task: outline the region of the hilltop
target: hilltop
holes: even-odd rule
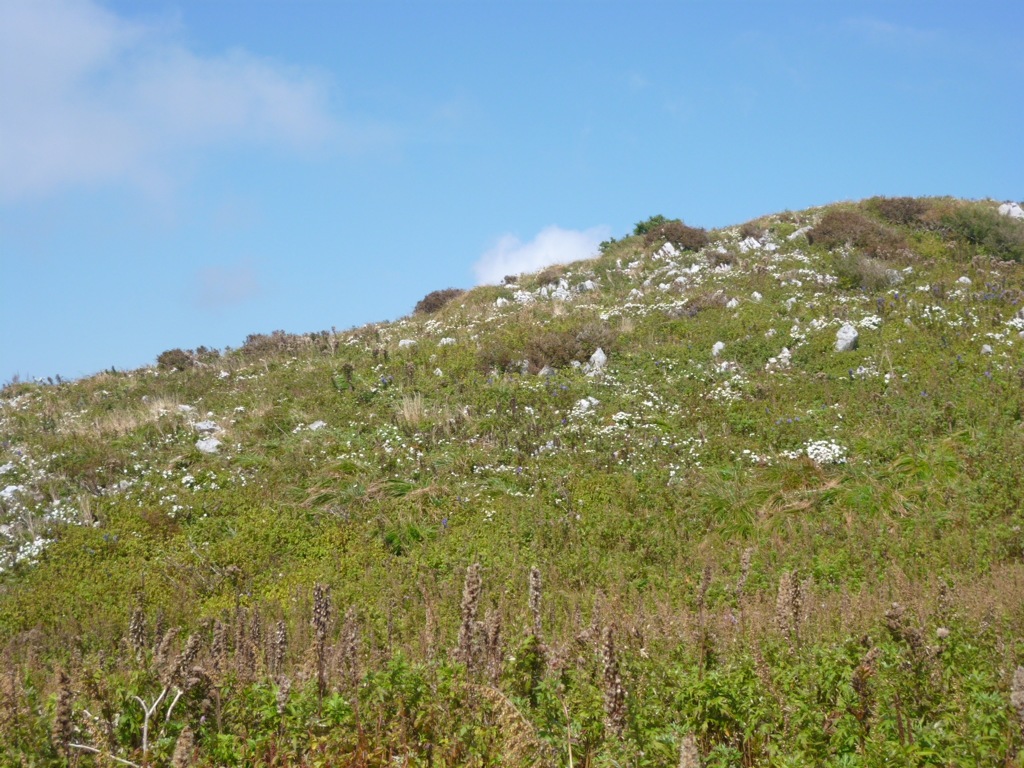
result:
[[[167,350],[152,367],[51,384],[11,383],[0,394],[0,644],[6,669],[0,690],[0,764],[103,765],[107,755],[135,764],[216,765],[744,765],[1011,764],[1024,744],[1024,539],[1020,467],[1024,461],[1024,212],[1015,204],[936,198],[874,198],[761,218],[711,232],[656,215],[585,261],[506,278],[504,285],[433,292],[406,318],[338,332],[251,335],[238,350]]]

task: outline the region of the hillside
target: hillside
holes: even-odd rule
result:
[[[941,198],[875,198],[759,219],[709,233],[655,216],[587,261],[508,278],[505,285],[431,294],[405,319],[338,332],[255,335],[235,350],[168,350],[153,367],[55,383],[10,383],[0,394],[0,765],[140,765],[577,766],[1018,765],[1024,741],[1024,487],[1019,480],[1024,459],[1024,213],[1016,206]]]

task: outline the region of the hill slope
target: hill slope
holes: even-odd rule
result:
[[[1022,366],[1024,222],[989,202],[878,198],[762,219],[708,234],[656,216],[593,259],[422,303],[431,312],[339,333],[253,336],[238,351],[167,351],[153,369],[106,373],[72,383],[7,385],[0,398],[0,645],[7,663],[0,704],[0,762],[56,765],[105,759],[199,765],[686,765],[694,750],[707,765],[998,764],[1020,750],[1024,639]],[[837,351],[839,331],[857,346]]]

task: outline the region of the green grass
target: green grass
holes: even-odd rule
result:
[[[1016,316],[1024,289],[1015,251],[1023,224],[994,216],[994,204],[941,199],[841,204],[861,234],[885,232],[886,259],[830,230],[830,247],[787,235],[819,222],[826,209],[762,217],[755,226],[775,248],[741,252],[739,228],[711,231],[706,249],[666,259],[637,235],[608,243],[600,256],[507,286],[473,289],[432,313],[333,334],[262,336],[193,368],[105,373],[67,384],[8,384],[0,408],[0,487],[21,486],[0,499],[0,646],[7,670],[0,691],[0,764],[67,765],[106,764],[68,740],[133,763],[169,764],[186,726],[196,741],[188,765],[676,765],[684,736],[695,736],[705,765],[1013,765],[1024,742],[1010,693],[1015,668],[1024,661],[1024,532],[1018,467],[1024,462],[1024,381]],[[466,568],[476,561],[483,565],[477,651],[456,660]],[[605,719],[609,627],[627,703],[622,727]],[[556,279],[599,285],[564,302],[515,299]],[[314,583],[331,585],[333,613],[321,647],[310,624]],[[792,627],[780,629],[776,595],[785,573],[803,589]],[[156,649],[169,627],[182,628],[167,652],[172,662],[195,633],[200,650],[175,677]],[[527,580],[533,565],[542,574],[541,635],[534,637]],[[835,333],[844,321],[860,326],[858,350],[834,353]],[[168,688],[144,751],[140,697],[149,703]],[[195,422],[217,422],[220,452],[200,453]],[[583,366],[599,344],[610,358],[604,374],[591,376]],[[269,648],[280,621],[287,643],[280,664]],[[145,620],[142,647],[128,641],[134,612]],[[519,372],[525,358],[531,372],[554,363],[550,378]],[[786,346],[792,362],[767,366]],[[58,669],[71,677],[62,694]]]

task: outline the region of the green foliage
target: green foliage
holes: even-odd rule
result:
[[[254,335],[215,364],[106,373],[71,383],[8,385],[0,396],[0,765],[170,764],[180,745],[193,765],[667,766],[679,764],[680,745],[694,738],[703,765],[1010,765],[1024,745],[1011,691],[1016,667],[1024,662],[1022,487],[1024,392],[1017,352],[1024,273],[1008,260],[1015,230],[987,204],[940,199],[878,198],[855,205],[769,216],[686,243],[679,222],[652,216],[633,236],[606,243],[599,258],[467,292],[442,310],[339,333]],[[856,351],[835,353],[835,330],[848,321],[861,333]],[[625,691],[625,722],[605,722],[613,686]],[[67,725],[75,739],[102,752],[66,755]],[[201,453],[195,442],[210,431],[222,442],[217,453]],[[584,367],[597,346],[609,356],[603,372]],[[462,578],[478,561],[483,584],[467,591]],[[653,256],[659,239],[688,253]],[[555,302],[539,288],[563,282],[566,289]],[[811,225],[813,246],[787,236]],[[529,587],[532,564],[543,574],[540,592]],[[145,710],[167,689],[151,715],[144,749]],[[213,352],[184,353],[208,364]],[[741,250],[746,235],[762,247]]]
[[[1020,262],[1024,259],[1024,221],[999,214],[994,208],[986,204],[968,204],[956,208],[943,218],[943,222],[951,231],[971,245],[976,246],[988,255],[998,259]]]

